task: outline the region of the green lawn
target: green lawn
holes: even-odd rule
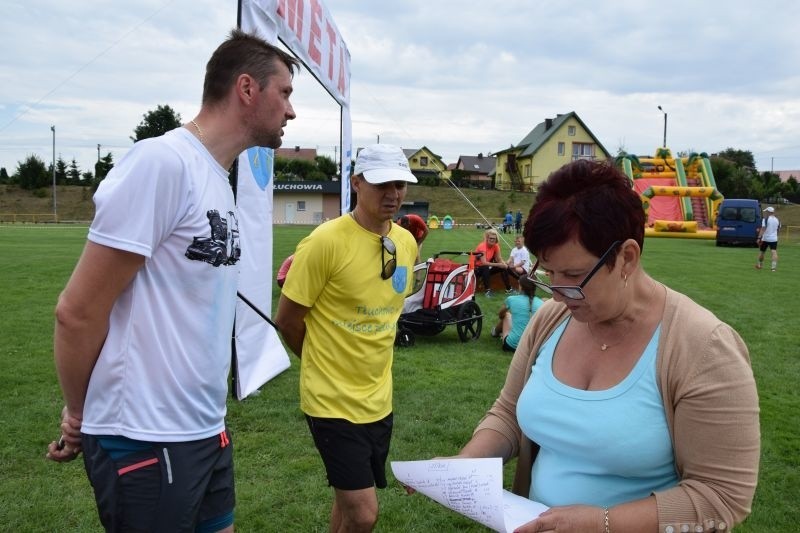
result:
[[[0,425],[0,523],[9,531],[99,531],[90,487],[80,461],[61,466],[44,460],[45,445],[58,435],[58,416],[62,403],[52,361],[53,306],[80,253],[86,234],[86,227],[0,225],[0,289],[3,303],[0,324]],[[797,500],[800,493],[800,398],[795,383],[800,373],[798,341],[800,242],[781,242],[779,272],[757,271],[753,268],[756,252],[753,248],[716,248],[712,240],[650,239],[645,244],[644,265],[651,274],[673,288],[686,293],[735,327],[749,345],[761,397],[762,457],[760,480],[752,515],[737,532],[795,532],[800,522]],[[228,422],[234,434],[237,483],[237,530],[241,532],[326,531],[331,494],[297,403],[298,367],[294,359],[291,368],[265,386],[261,394],[240,402],[230,400]],[[390,459],[407,460],[454,454],[465,441],[502,384],[510,357],[487,332],[503,299],[479,296],[478,302],[486,316],[483,336],[475,343],[461,344],[452,325],[436,337],[418,338],[416,346],[395,352],[395,432]],[[393,482],[388,490],[380,491],[381,517],[377,531],[427,532],[486,531],[481,527],[420,496],[408,497]],[[479,230],[432,231],[424,246],[425,256],[444,249],[471,249],[482,238]],[[275,268],[311,227],[276,227],[275,232]]]

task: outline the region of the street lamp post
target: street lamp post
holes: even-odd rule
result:
[[[55,126],[53,125],[51,126],[52,136],[52,169],[53,191],[53,206],[54,222],[57,222],[57,203],[56,180],[56,171],[55,148]]]
[[[659,105],[658,108],[663,114],[664,116],[664,122],[663,143],[663,147],[666,148],[667,130],[667,113],[663,110],[661,105]]]

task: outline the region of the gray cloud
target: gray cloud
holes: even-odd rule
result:
[[[723,4],[680,0],[669,2],[618,0],[611,2],[511,1],[499,2],[326,0],[327,5],[352,55],[351,95],[354,142],[358,147],[380,139],[409,148],[425,145],[452,163],[462,154],[496,151],[517,142],[542,119],[575,110],[611,152],[619,148],[650,155],[662,142],[663,117],[658,104],[668,113],[668,143],[673,150],[716,151],[731,147],[753,151],[761,168],[800,168],[800,98],[797,94],[800,48],[793,31],[800,5],[790,0],[730,1]],[[0,71],[0,164],[11,172],[27,154],[37,154],[48,163],[52,155],[50,124],[56,124],[56,152],[68,161],[75,157],[82,169],[92,169],[98,143],[118,160],[131,146],[129,137],[145,112],[168,103],[188,121],[198,110],[205,62],[236,21],[235,0],[145,0],[134,3],[36,1],[6,1],[0,27],[3,67]],[[286,128],[285,145],[315,146],[331,156],[338,139],[338,108],[308,73],[295,78],[297,119]]]

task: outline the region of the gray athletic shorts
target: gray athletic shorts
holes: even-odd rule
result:
[[[228,430],[218,435],[197,441],[159,443],[139,441],[117,436],[98,436],[82,434],[82,442],[85,468],[94,491],[101,522],[107,531],[188,532],[207,532],[218,531],[232,524],[235,501],[232,447]]]

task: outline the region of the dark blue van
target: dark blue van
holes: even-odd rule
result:
[[[724,244],[742,244],[752,246],[757,246],[758,231],[761,226],[761,210],[758,200],[750,199],[724,199],[721,203],[717,220],[716,246],[720,246]]]

